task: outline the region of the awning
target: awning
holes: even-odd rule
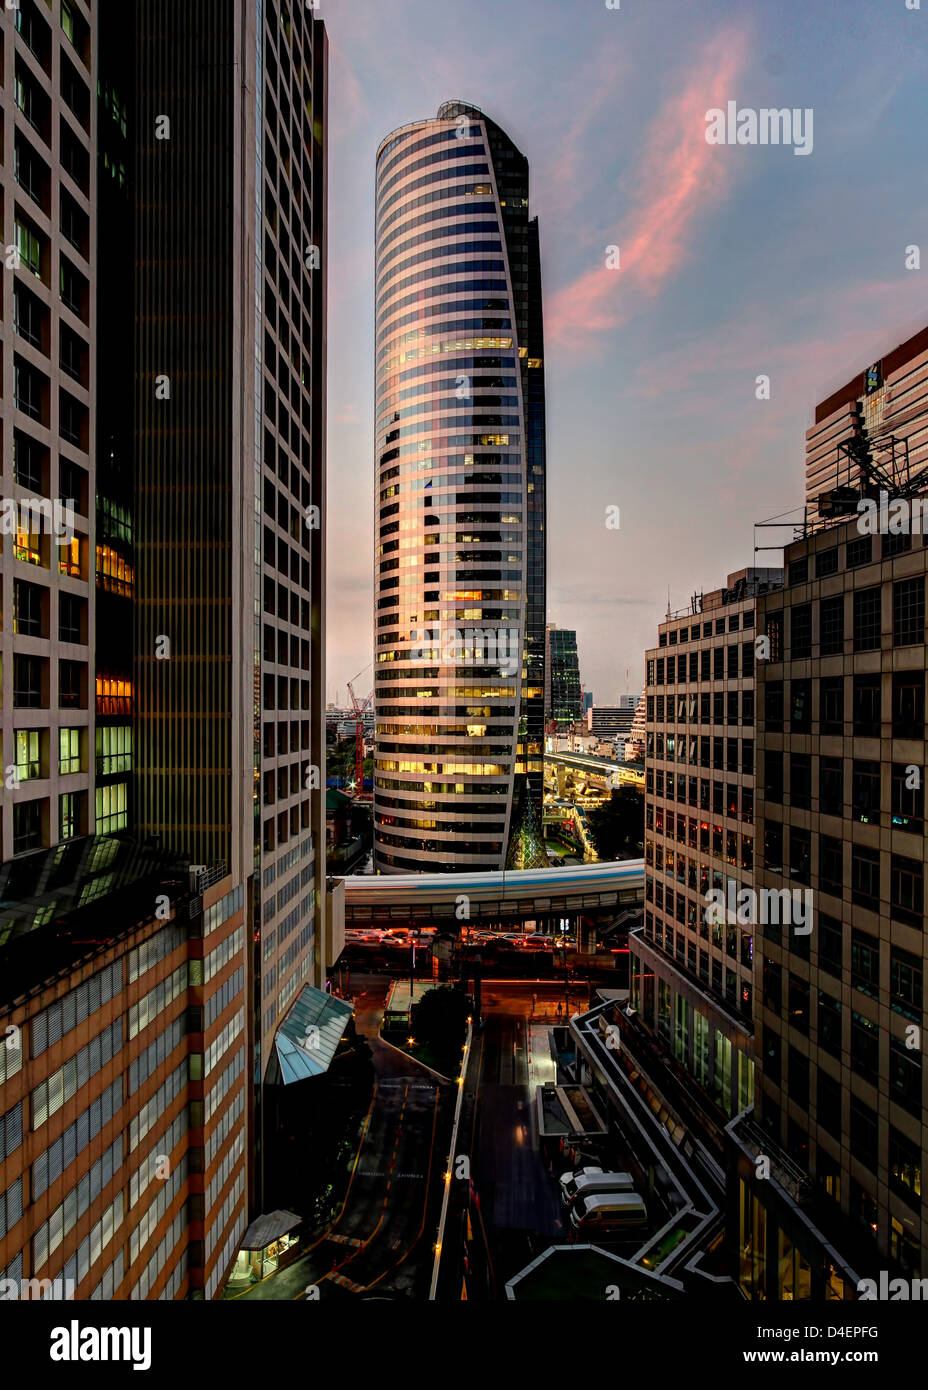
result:
[[[262,1250],[301,1223],[302,1218],[294,1213],[280,1209],[267,1214],[262,1214],[249,1226],[239,1245],[239,1249],[249,1251]]]
[[[352,1013],[351,1004],[307,984],[301,991],[278,1028],[275,1037],[275,1050],[281,1073],[281,1081],[286,1084],[323,1074],[331,1063]]]

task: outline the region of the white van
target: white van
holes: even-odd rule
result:
[[[632,1229],[645,1226],[648,1219],[646,1205],[638,1193],[624,1193],[594,1194],[577,1198],[570,1210],[570,1222],[573,1232],[579,1234],[594,1234],[598,1231],[620,1231],[628,1228]]]
[[[564,1206],[570,1206],[580,1197],[612,1193],[633,1193],[635,1186],[635,1181],[632,1175],[626,1172],[603,1172],[595,1173],[585,1172],[574,1176],[566,1183],[562,1183],[561,1195]]]

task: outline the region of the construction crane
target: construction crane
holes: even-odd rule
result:
[[[364,749],[363,724],[363,716],[370,707],[373,697],[373,691],[363,700],[358,699],[354,691],[352,681],[346,684],[355,719],[355,737],[356,741],[355,756],[355,796],[363,795],[364,786],[363,771]],[[369,667],[363,669],[351,680],[356,681]]]

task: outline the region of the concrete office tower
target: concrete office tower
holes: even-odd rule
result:
[[[928,436],[924,427],[928,413],[928,327],[863,369],[815,407],[813,426],[806,432],[806,506],[809,519],[839,515],[842,504],[854,510],[862,484],[874,497],[882,487],[890,492],[928,468]],[[835,489],[851,489],[847,495],[835,494]]]
[[[92,704],[94,505],[96,486],[96,186],[92,166],[97,127],[97,54],[87,6],[67,2],[52,8],[27,0],[1,17],[3,86],[8,99],[0,178],[6,219],[5,244],[14,244],[16,261],[3,272],[1,286],[3,336],[2,484],[5,531],[1,563],[7,616],[0,641],[4,677],[2,707],[5,790],[0,852],[3,860],[86,833],[94,821],[94,718]],[[58,498],[72,501],[73,512],[59,509]]]
[[[576,631],[558,628],[548,624],[545,633],[546,648],[545,659],[545,720],[546,726],[553,721],[557,730],[567,728],[582,717],[582,704]]]
[[[714,1138],[721,1144],[725,1121],[753,1102],[753,924],[738,924],[735,911],[709,914],[710,892],[734,893],[753,882],[755,851],[754,808],[754,754],[755,606],[762,591],[781,584],[780,570],[747,569],[728,576],[726,588],[703,594],[695,608],[660,624],[658,646],[646,652],[645,909],[643,927],[630,935],[631,1001],[646,1027],[663,1039],[698,1087],[711,1097],[717,1109],[703,1108],[704,1118],[714,1113]]]
[[[232,1004],[254,1046],[254,1075],[263,1081],[279,1079],[274,1036],[303,986],[324,985],[324,628],[326,180],[327,78],[325,31],[310,7],[217,0],[142,0],[136,7],[138,129],[136,255],[138,801],[140,831],[155,834],[166,848],[183,847],[247,894],[247,989]],[[257,1145],[253,1191],[260,1194],[262,1153]]]
[[[0,1117],[7,1161],[0,1262],[11,1277],[74,1278],[78,1297],[216,1297],[233,1262],[249,1216],[263,1207],[264,1119],[281,1078],[276,1049],[308,991],[324,982],[324,484],[326,40],[310,9],[214,0],[63,1],[59,10],[24,0],[1,18],[5,87],[16,94],[13,179],[6,192],[21,264],[4,279],[9,444],[7,492],[76,497],[75,536],[64,546],[26,524],[12,552],[8,742],[25,770],[3,813],[0,1022],[14,1022],[21,1046],[0,1051]],[[170,1182],[153,1181],[156,1154],[170,1155]],[[96,593],[86,581],[95,554]]]
[[[442,105],[436,118],[404,126],[382,142],[377,155],[376,224],[375,474],[377,485],[375,568],[375,855],[377,867],[390,872],[497,869],[505,862],[511,837],[531,840],[515,813],[520,801],[542,824],[545,562],[545,464],[544,375],[538,227],[528,213],[528,163],[506,134],[478,109],[461,102]]]
[[[741,1284],[748,1297],[784,1297],[775,1286],[784,1255],[794,1248],[834,1298],[854,1293],[855,1277],[918,1277],[928,1268],[928,1233],[923,1206],[922,1169],[928,1138],[924,1091],[925,971],[926,574],[928,559],[923,530],[861,532],[857,517],[814,526],[785,550],[786,588],[758,605],[758,630],[769,637],[770,658],[757,666],[757,884],[813,903],[812,933],[773,921],[756,932],[755,995],[757,1071],[755,1123],[736,1126],[738,1186],[733,1196],[732,1229],[741,1233]],[[773,1182],[754,1180],[757,1152],[771,1156]],[[928,505],[924,494],[903,499],[909,508]],[[813,1240],[808,1225],[810,1199],[819,1229]],[[836,1248],[852,1273],[835,1263]]]

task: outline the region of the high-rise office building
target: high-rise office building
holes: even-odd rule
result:
[[[545,720],[546,726],[553,722],[556,730],[566,728],[581,718],[582,706],[578,653],[576,631],[558,628],[550,623],[545,629]]]
[[[884,372],[879,365],[857,379],[867,409],[866,383],[888,394],[882,426],[873,425],[850,484],[838,436],[816,458],[815,495],[850,488],[835,516],[817,513],[803,536],[785,549],[786,587],[758,605],[758,628],[769,640],[769,659],[758,663],[757,881],[759,889],[811,899],[814,930],[807,934],[773,921],[758,931],[755,976],[757,1040],[756,1132],[736,1127],[741,1147],[737,1219],[744,1248],[753,1242],[754,1258],[742,1259],[742,1284],[750,1297],[773,1297],[777,1250],[795,1245],[813,1266],[833,1263],[822,1241],[842,1251],[860,1277],[885,1269],[906,1277],[923,1275],[928,1265],[928,1235],[922,1209],[922,1165],[928,1137],[924,1098],[925,828],[924,824],[926,580],[924,464],[897,481],[881,525],[876,495],[885,480],[872,467],[909,444],[913,464],[923,450],[928,398],[928,332]],[[825,1235],[811,1243],[801,1194],[794,1204],[753,1175],[759,1150],[794,1166],[815,1202],[818,1223]],[[835,420],[838,410],[833,397],[816,410],[816,420]],[[848,1278],[837,1269],[829,1282],[840,1292]],[[858,514],[858,501],[875,504]]]
[[[749,569],[728,576],[726,588],[703,594],[695,610],[661,622],[657,647],[646,651],[645,908],[643,927],[630,935],[631,999],[645,1026],[657,1035],[718,1107],[717,1127],[753,1101],[753,925],[737,923],[734,912],[709,913],[710,893],[721,891],[727,904],[754,875],[754,696],[755,608],[760,592],[781,583],[779,570]]]
[[[27,815],[4,812],[4,982],[0,1018],[20,1043],[5,1053],[0,1095],[4,1139],[0,1262],[11,1276],[74,1279],[77,1297],[216,1297],[249,1219],[265,1202],[266,1116],[282,1076],[277,1045],[298,1056],[289,1018],[324,981],[324,550],[325,490],[326,38],[311,10],[233,0],[63,2],[59,16],[26,0],[4,16],[4,83],[18,94],[17,132],[37,150],[15,157],[18,269],[4,281],[13,303],[10,363],[24,341],[10,397],[15,489],[76,497],[75,537],[56,552],[54,536],[18,535],[10,576],[21,614],[9,724],[22,732],[23,779],[12,800],[38,803]],[[170,1180],[153,1182],[157,1154],[169,1155]],[[27,216],[21,178],[40,198]],[[52,105],[41,94],[52,78],[62,86]],[[86,581],[95,554],[96,593]]]
[[[404,126],[382,142],[377,154],[376,219],[375,473],[377,486],[375,600],[375,860],[383,871],[499,868],[506,862],[546,862],[537,831],[542,816],[544,711],[545,515],[544,371],[538,226],[528,213],[528,162],[497,124],[468,103],[448,102],[433,119]]]

